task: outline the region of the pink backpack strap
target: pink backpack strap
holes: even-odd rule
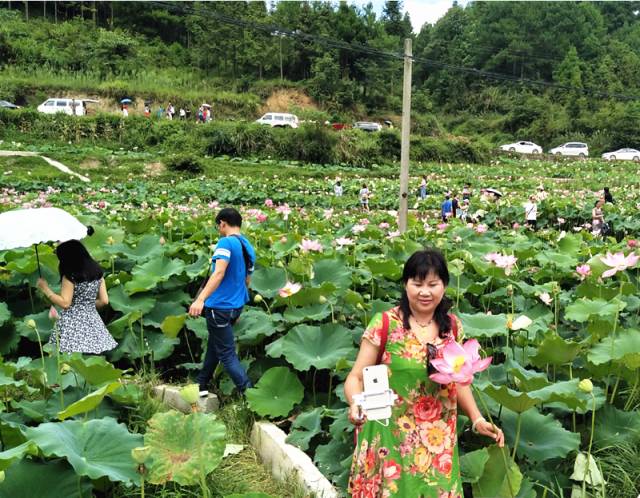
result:
[[[450,313],[449,317],[451,321],[451,326],[454,338],[457,342],[458,336],[458,329],[456,316]]]
[[[380,339],[380,343],[378,355],[377,359],[376,364],[381,364],[383,355],[385,351],[386,347],[387,340],[389,327],[389,317],[387,312],[382,312],[382,327]]]

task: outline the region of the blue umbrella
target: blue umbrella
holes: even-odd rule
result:
[[[123,104],[127,103],[131,103],[132,101],[132,100],[128,98],[125,98],[123,99],[119,102]]]

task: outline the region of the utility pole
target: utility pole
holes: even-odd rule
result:
[[[279,52],[280,72],[280,80],[283,81],[283,70],[282,51],[282,34],[279,34]]]
[[[401,151],[400,174],[399,218],[398,223],[400,232],[405,233],[407,228],[408,206],[409,166],[410,130],[410,120],[412,75],[412,42],[410,38],[406,38],[404,44],[404,68],[403,91],[402,119],[401,128]]]

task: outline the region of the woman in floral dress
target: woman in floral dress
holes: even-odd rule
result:
[[[387,312],[388,330],[382,361],[389,368],[389,385],[398,397],[387,427],[380,421],[366,421],[357,405],[351,400],[353,395],[363,390],[362,368],[377,364],[383,329],[382,313],[374,316],[363,336],[358,357],[345,383],[345,395],[350,405],[349,418],[359,429],[349,485],[351,496],[355,498],[393,497],[416,498],[459,498],[463,496],[456,436],[457,406],[461,407],[473,423],[473,431],[492,438],[500,447],[504,445],[503,431],[485,420],[478,409],[470,387],[454,384],[440,385],[428,379],[427,360],[442,356],[442,350],[449,341],[462,341],[464,336],[460,320],[447,312],[451,304],[444,295],[449,278],[446,262],[438,250],[423,250],[413,254],[405,264],[403,272],[404,289],[398,306]]]

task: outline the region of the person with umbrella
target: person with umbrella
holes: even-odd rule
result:
[[[74,239],[62,243],[56,247],[56,254],[59,260],[59,272],[61,280],[60,294],[53,292],[44,278],[38,278],[37,285],[52,304],[62,309],[58,323],[59,336],[58,345],[61,352],[75,352],[97,354],[113,349],[118,345],[109,332],[97,311],[97,307],[106,306],[109,302],[107,291],[102,269],[89,253],[82,243]],[[50,343],[55,346],[57,336],[52,334]]]
[[[129,98],[125,98],[120,101],[121,105],[121,109],[123,117],[128,117],[128,105],[133,101]]]

